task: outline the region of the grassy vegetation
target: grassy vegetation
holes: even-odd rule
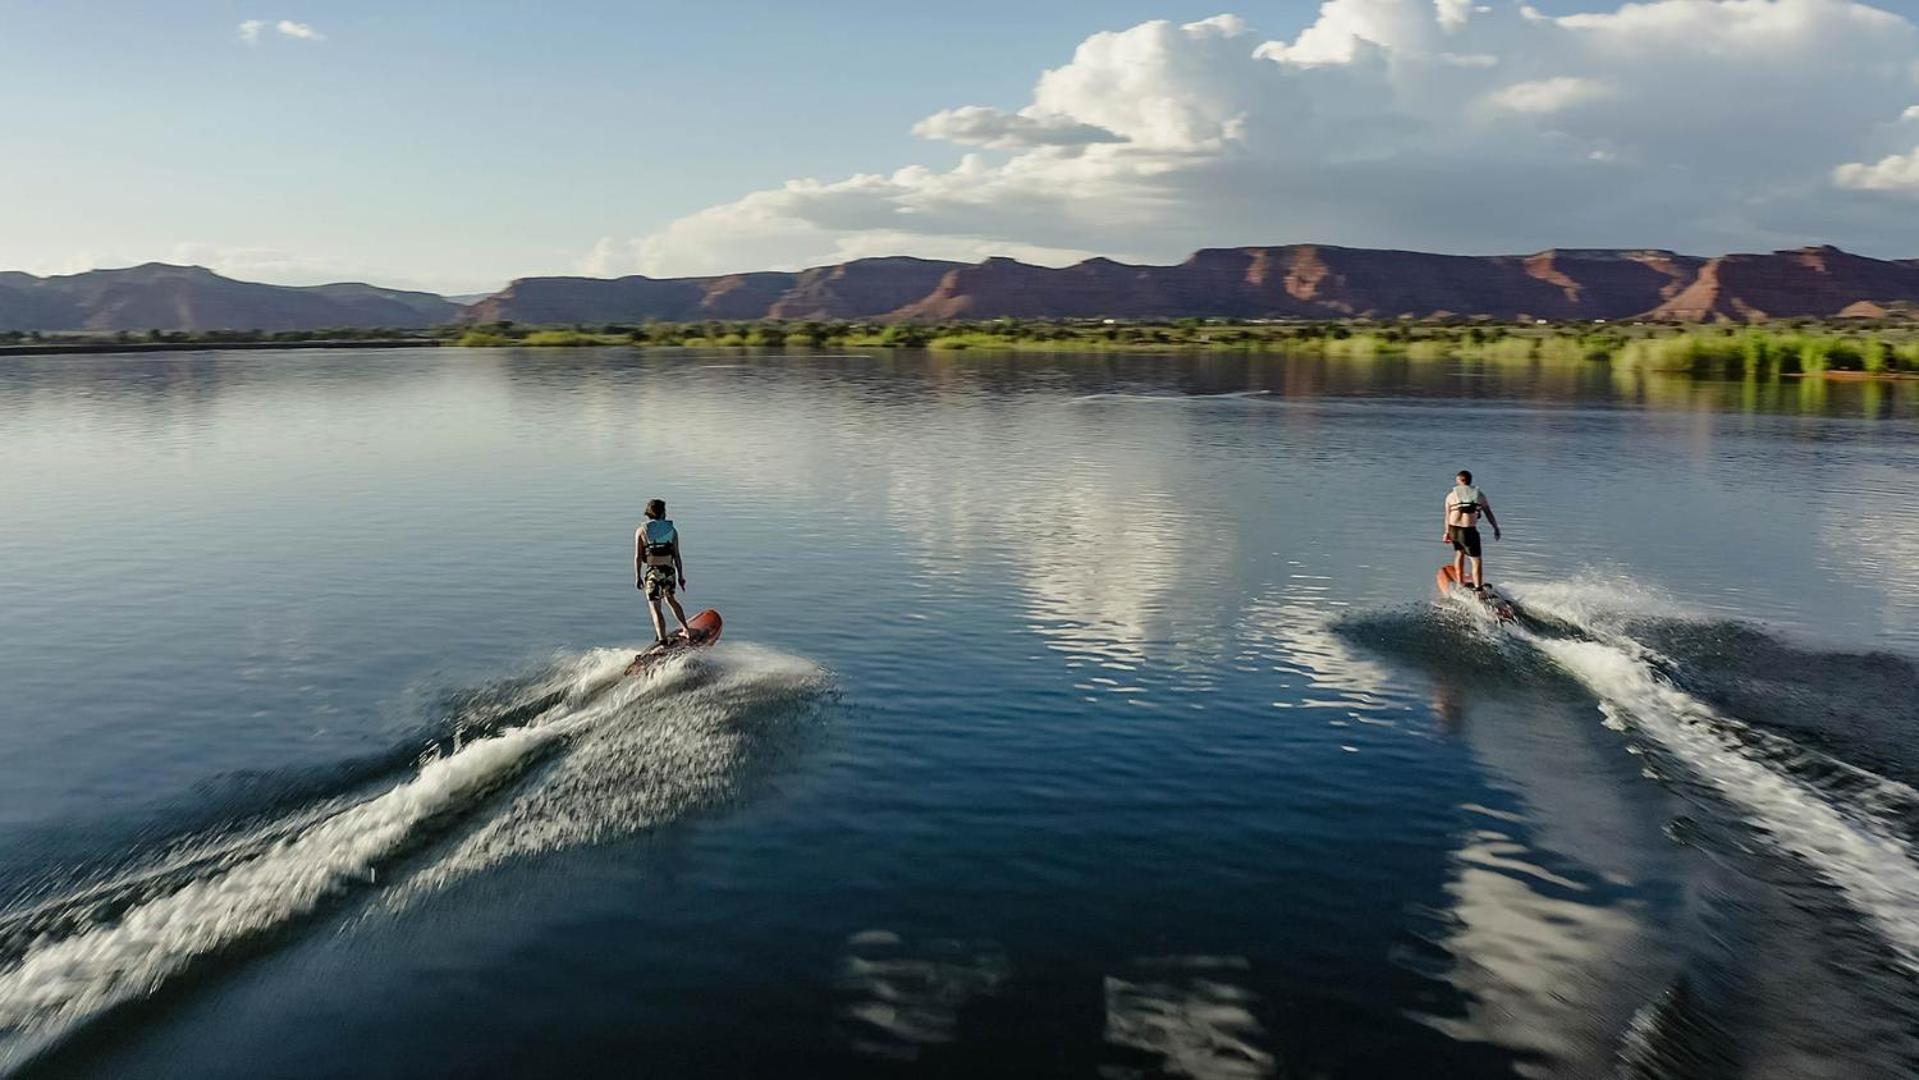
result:
[[[1071,352],[1208,350],[1301,353],[1342,357],[1403,356],[1412,359],[1472,358],[1489,360],[1595,362],[1631,368],[1738,377],[1854,372],[1872,374],[1919,373],[1919,328],[1885,325],[1857,326],[1803,322],[1780,328],[1682,327],[1667,325],[1556,324],[1320,323],[1188,319],[1152,322],[1002,320],[974,323],[891,325],[862,322],[750,322],[652,323],[564,329],[524,327],[503,323],[472,327],[455,340],[460,345],[571,346],[889,348]]]
[[[722,321],[546,326],[501,322],[410,331],[331,329],[296,332],[161,332],[76,335],[0,332],[0,343],[247,343],[408,339],[457,346],[554,348],[624,346],[710,348],[917,348],[945,352],[967,350],[1074,352],[1192,351],[1281,353],[1289,355],[1605,363],[1619,370],[1690,372],[1702,376],[1748,378],[1845,373],[1884,375],[1919,373],[1919,327],[1888,323],[1855,324],[1806,321],[1755,327],[1595,324],[1288,322],[1195,318],[1137,322],[1018,320],[908,325],[855,321]]]
[[[323,342],[388,341],[416,338],[423,345],[437,344],[449,335],[446,329],[410,329],[329,327],[298,330],[269,331],[257,330],[220,330],[180,331],[162,330],[93,332],[22,330],[0,330],[0,346],[59,345],[224,345]]]

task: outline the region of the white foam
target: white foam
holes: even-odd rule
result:
[[[1654,739],[1731,802],[1738,806],[1774,845],[1818,871],[1879,929],[1908,967],[1919,973],[1919,866],[1909,845],[1871,811],[1872,799],[1837,804],[1811,785],[1773,767],[1733,733],[1742,726],[1658,677],[1628,651],[1608,643],[1531,638],[1538,647],[1595,692],[1610,723],[1624,724]],[[1904,802],[1916,794],[1894,781],[1874,776],[1876,784]]]
[[[1529,611],[1602,632],[1634,619],[1661,618],[1679,619],[1694,618],[1699,614],[1665,593],[1624,577],[1589,571],[1569,580],[1519,584],[1501,587]]]
[[[402,910],[452,882],[513,858],[593,843],[643,830],[720,801],[730,792],[752,747],[751,734],[734,722],[753,701],[816,687],[823,673],[815,664],[787,654],[752,646],[725,646],[706,654],[682,654],[650,674],[648,692],[658,700],[643,723],[599,723],[597,712],[564,719],[567,731],[584,730],[562,760],[440,859],[407,881],[389,898],[388,910]]]
[[[1166,403],[1180,404],[1243,400],[1272,396],[1272,391],[1259,389],[1200,394],[1125,392],[1116,391],[1092,393],[1069,399],[1066,404],[1084,404],[1101,402]]]
[[[471,804],[474,798],[506,781],[541,753],[644,701],[661,699],[699,677],[693,663],[668,663],[649,678],[619,681],[632,650],[594,650],[565,671],[566,699],[529,723],[465,743],[457,751],[425,762],[413,776],[380,794],[302,828],[275,823],[256,834],[271,839],[253,856],[210,868],[206,875],[129,909],[113,921],[31,945],[17,964],[0,976],[0,1071],[17,1068],[74,1024],[116,1004],[148,994],[195,959],[310,912],[329,897],[354,886],[370,884],[380,866],[434,820]],[[817,677],[819,669],[790,657],[775,665],[782,676],[801,669]],[[733,650],[746,672],[769,661],[759,652]],[[543,833],[551,846],[577,835],[560,828]],[[476,866],[541,845],[521,843]],[[529,699],[553,692],[549,683]]]
[[[528,754],[554,736],[548,732],[524,727],[470,743],[458,753],[425,765],[414,779],[322,823],[236,867],[129,910],[117,922],[30,948],[18,965],[0,976],[0,1028],[19,1031],[61,1026],[119,1002],[149,992],[196,957],[312,910],[320,901],[355,879],[366,880],[380,860],[400,846],[419,823],[442,813],[524,761]]]

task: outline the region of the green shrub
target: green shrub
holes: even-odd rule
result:
[[[455,340],[455,344],[462,347],[494,347],[515,345],[520,342],[508,335],[489,331],[469,330]]]

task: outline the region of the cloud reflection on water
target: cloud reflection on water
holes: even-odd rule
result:
[[[1251,966],[1241,957],[1174,956],[1137,959],[1123,976],[1108,976],[1104,981],[1106,1010],[1105,1039],[1111,1045],[1148,1054],[1158,1060],[1153,1071],[1116,1063],[1101,1067],[1100,1076],[1115,1080],[1156,1075],[1186,1076],[1202,1080],[1252,1080],[1277,1074],[1277,1058],[1261,1046],[1267,1031],[1254,1012],[1259,996],[1236,983]]]
[[[916,1061],[926,1046],[949,1043],[956,1038],[960,1011],[974,999],[995,993],[1010,975],[1010,963],[1002,950],[990,943],[970,943],[948,940],[909,942],[890,931],[876,929],[859,932],[848,939],[839,984],[845,996],[840,1012],[850,1046],[859,1054],[899,1061]]]

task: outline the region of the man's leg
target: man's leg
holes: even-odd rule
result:
[[[1461,586],[1466,585],[1468,580],[1466,576],[1466,555],[1464,550],[1455,543],[1455,556],[1453,565],[1455,570],[1454,581]]]
[[[666,601],[671,607],[682,629],[687,632],[690,638],[690,628],[687,618],[681,605],[677,598],[677,594],[669,591],[666,595]]]
[[[663,614],[658,600],[649,598],[648,607],[656,637],[656,641],[664,641],[666,636]]]
[[[1473,586],[1476,591],[1484,588],[1484,559],[1483,554],[1472,557],[1473,571]]]

